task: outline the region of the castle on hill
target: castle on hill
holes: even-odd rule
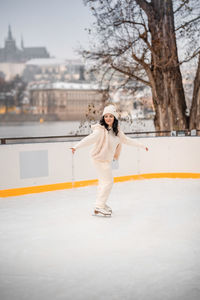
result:
[[[49,58],[50,56],[46,48],[47,47],[24,47],[24,43],[22,38],[21,41],[21,48],[17,48],[16,42],[12,35],[11,26],[9,25],[7,38],[5,40],[4,48],[0,48],[0,63],[23,63],[31,59],[36,58]]]

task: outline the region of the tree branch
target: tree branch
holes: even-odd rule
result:
[[[145,29],[145,25],[143,23],[137,22],[132,21],[123,19],[124,20],[114,22],[113,24],[115,24],[113,25],[117,27],[123,24],[124,24],[139,25],[144,27]]]
[[[190,24],[191,23],[199,19],[200,19],[200,16],[197,17],[189,21],[175,29],[175,31],[177,31],[182,28],[184,28]]]
[[[150,84],[151,83],[135,75],[130,72],[128,72],[124,70],[121,69],[115,65],[113,65],[115,64],[111,62],[110,64],[112,67],[114,69],[119,72],[124,74],[130,77],[132,77],[138,81],[139,81],[146,85],[151,86]]]
[[[180,62],[179,65],[183,65],[182,64],[191,60],[195,57],[200,54],[200,47],[198,47],[198,49],[188,58]]]
[[[150,5],[146,0],[135,0],[135,2],[147,13],[148,10],[149,12]]]
[[[153,8],[152,7],[150,3],[149,3],[145,0],[135,0],[136,3],[144,10],[148,17],[152,17],[154,14]]]
[[[134,59],[136,61],[143,66],[145,70],[149,69],[149,65],[144,62],[144,59],[142,59],[138,58],[134,52],[132,50],[132,56]]]
[[[184,5],[188,3],[188,0],[184,0],[184,1],[174,12],[175,15],[183,6],[186,6]]]

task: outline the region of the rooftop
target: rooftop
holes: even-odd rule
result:
[[[51,89],[55,89],[72,90],[97,90],[101,89],[99,85],[98,84],[84,83],[75,83],[59,82],[56,82],[52,83],[41,83],[32,85],[30,89],[33,90],[38,90]]]

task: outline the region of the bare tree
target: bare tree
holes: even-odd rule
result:
[[[180,69],[180,65],[189,61],[199,53],[199,31],[197,30],[200,21],[199,8],[200,6],[197,0],[131,0],[85,0],[85,3],[89,6],[96,20],[94,28],[97,37],[94,42],[89,51],[84,51],[85,57],[94,61],[96,65],[97,70],[100,66],[104,71],[104,75],[109,73],[111,77],[117,72],[122,74],[126,77],[125,84],[134,81],[140,82],[150,87],[152,92],[152,97],[156,114],[154,123],[157,130],[172,130],[185,129],[189,127],[189,121],[186,115],[186,104],[185,97]]]

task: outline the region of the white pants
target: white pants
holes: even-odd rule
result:
[[[92,160],[95,167],[97,171],[98,175],[98,181],[99,179],[97,190],[97,195],[96,202],[95,206],[99,208],[104,208],[107,200],[109,196],[110,192],[112,188],[113,182],[113,178],[112,174],[111,163],[109,162],[101,162],[96,160]]]

